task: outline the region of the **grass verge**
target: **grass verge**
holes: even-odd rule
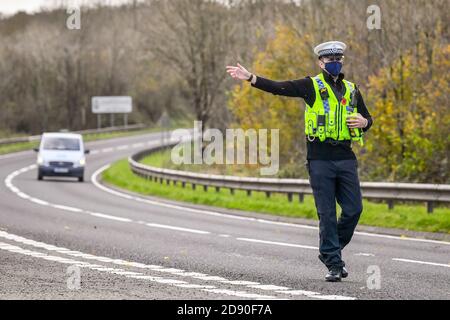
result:
[[[156,183],[148,181],[133,174],[130,169],[127,160],[123,159],[115,163],[103,173],[103,180],[108,183],[124,189],[145,195],[149,195],[197,204],[208,205],[232,209],[264,213],[282,216],[306,218],[317,220],[315,205],[312,196],[305,196],[304,202],[295,201],[288,203],[286,195],[274,194],[267,199],[264,193],[254,192],[249,198],[245,191],[236,190],[234,195],[230,195],[230,190],[222,189],[218,193],[211,187],[206,192],[200,187],[193,191],[189,184],[183,189],[180,184],[176,186]],[[425,205],[396,205],[393,210],[389,210],[386,205],[371,202],[364,200],[364,211],[361,217],[360,224],[370,226],[404,229],[414,231],[437,232],[450,234],[450,209],[445,207],[437,207],[433,214],[427,214]],[[153,165],[165,159],[156,153],[144,161]]]

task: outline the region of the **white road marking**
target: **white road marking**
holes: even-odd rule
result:
[[[28,200],[30,197],[22,192],[18,192],[17,195],[22,198]]]
[[[207,274],[195,272],[182,272],[184,273],[179,273],[180,276],[193,277],[199,277],[208,276]]]
[[[305,229],[318,230],[318,227],[306,225],[273,221],[248,217],[239,216],[226,214],[209,210],[189,208],[163,202],[147,199],[137,196],[132,196],[128,194],[114,190],[103,185],[98,182],[98,176],[112,165],[108,164],[95,171],[91,177],[91,180],[96,187],[104,191],[114,195],[120,197],[135,201],[179,210],[215,216],[231,219],[250,221],[267,224],[277,225]],[[445,245],[450,245],[450,242],[435,240],[411,238],[368,233],[356,231],[355,235],[380,238],[397,240],[440,244]]]
[[[243,241],[258,243],[274,245],[291,247],[295,247],[300,248],[314,250],[318,250],[319,248],[311,246],[309,246],[294,244],[281,242],[277,242],[264,240],[253,239],[247,238],[236,238],[236,240]]]
[[[261,284],[259,282],[245,281],[238,281],[240,280],[233,281],[227,280],[225,281],[220,281],[220,282],[229,284],[238,285],[247,285],[245,286],[253,285],[257,285]]]
[[[114,148],[111,147],[107,148],[101,149],[101,152],[106,153],[114,151]]]
[[[203,273],[191,272],[186,272],[182,269],[170,268],[166,268],[162,266],[148,265],[140,263],[88,254],[36,241],[29,239],[0,230],[0,238],[2,238],[42,249],[80,258],[125,266],[132,267],[159,272],[169,273],[175,276],[181,276],[204,281],[209,281],[240,286],[243,286],[249,289],[257,289],[282,293],[286,292],[292,295],[291,292],[299,292],[302,290],[292,290],[286,287],[270,285],[262,285],[256,282],[242,280],[236,281],[232,281],[221,277],[208,275]],[[131,278],[145,280],[188,288],[197,289],[215,289],[215,286],[206,286],[194,284],[190,284],[185,281],[144,274],[127,270],[108,267],[103,265],[93,264],[81,261],[54,256],[47,255],[39,252],[28,250],[6,243],[0,242],[0,249],[41,258],[47,260],[67,264],[74,264],[89,268],[93,270],[124,276]],[[214,293],[219,293],[241,297],[261,299],[270,297],[271,299],[276,297],[250,293],[242,291],[229,290],[228,293],[218,291]],[[316,296],[321,296],[318,292]],[[217,290],[226,290],[219,288]]]
[[[160,280],[156,280],[156,282],[166,284],[187,284],[187,282],[179,280],[169,279],[158,279]]]
[[[102,267],[95,267],[97,268],[92,268],[93,270],[102,271],[112,271],[116,270],[114,268]]]
[[[12,184],[12,180],[20,174],[34,169],[36,168],[36,165],[30,165],[30,166],[17,170],[6,177],[5,184],[12,192],[25,199],[33,202],[40,205],[47,206],[61,210],[85,214],[99,218],[112,220],[127,223],[136,223],[141,224],[143,223],[149,227],[152,227],[193,233],[198,234],[210,234],[210,232],[206,231],[187,228],[175,226],[165,225],[156,223],[144,222],[140,221],[136,222],[128,218],[117,216],[96,212],[91,212],[91,211],[64,205],[50,203],[46,201],[29,196],[25,194]]]
[[[433,243],[437,244],[450,245],[450,242],[441,241],[437,240],[424,239],[414,238],[410,238],[402,236],[403,237],[397,236],[392,236],[379,234],[375,234],[364,232],[355,232],[356,235],[360,235],[370,237],[375,237],[389,239],[405,241],[421,242],[428,243]]]
[[[450,264],[446,264],[438,263],[429,262],[414,260],[406,259],[394,258],[391,260],[397,261],[411,263],[427,265],[436,266],[445,267],[450,268]]]
[[[369,253],[357,253],[353,255],[358,256],[362,256],[369,257],[373,257],[376,255]]]
[[[173,268],[161,268],[157,270],[160,272],[163,272],[177,274],[177,275],[185,272],[183,271],[185,270]]]
[[[193,278],[199,279],[205,281],[219,281],[224,282],[222,281],[226,281],[228,280],[222,277],[216,276],[201,276],[199,277],[195,277]]]
[[[204,289],[204,291],[215,293],[241,297],[246,298],[265,299],[271,299],[276,298],[273,296],[267,296],[249,293],[247,293],[243,291],[238,291],[223,289]]]
[[[89,212],[90,215],[92,216],[99,217],[112,220],[124,222],[131,222],[133,221],[127,218],[123,218],[115,216],[113,216],[105,214],[93,212]]]
[[[295,224],[283,222],[275,221],[260,219],[255,219],[257,222],[267,224],[282,226],[292,227],[294,226],[300,228],[314,230],[318,230],[318,227],[305,225]]]
[[[37,204],[47,206],[49,205],[49,203],[45,201],[35,198],[29,198],[29,200]]]
[[[82,212],[82,210],[80,209],[68,206],[61,205],[55,204],[50,205],[55,208],[68,211],[77,212]]]
[[[166,229],[181,231],[199,234],[210,234],[210,232],[201,230],[191,229],[187,228],[179,227],[154,223],[146,223],[146,226],[150,227]]]
[[[356,298],[352,297],[343,296],[337,295],[312,295],[308,297],[326,300],[356,300]]]
[[[131,276],[131,278],[138,279],[148,280],[153,281],[161,279],[161,277],[150,276],[146,275],[134,275],[136,276]]]
[[[132,275],[134,276],[141,275],[141,273],[134,272],[124,271],[112,271],[111,273],[119,275],[123,275],[128,276]]]
[[[200,289],[210,289],[215,288],[215,286],[207,285],[189,284],[179,284],[175,285],[175,286],[183,288]]]
[[[189,285],[187,282],[174,279],[169,279],[158,277],[148,276],[138,272],[132,272],[121,269],[111,268],[107,268],[102,266],[66,258],[62,258],[57,256],[52,256],[43,254],[39,252],[24,249],[20,247],[11,245],[6,243],[0,242],[0,250],[5,250],[10,252],[15,253],[31,256],[36,258],[40,258],[45,260],[65,264],[77,265],[81,267],[86,268],[97,271],[123,276],[130,278],[145,280],[170,285]],[[227,295],[242,296],[237,293],[233,293],[230,291]],[[255,294],[255,298],[263,298],[266,296]],[[193,288],[198,288],[194,286]]]
[[[3,250],[11,252],[30,256],[54,262],[65,264],[78,265],[78,266],[96,271],[109,273],[130,278],[149,281],[169,285],[184,286],[189,289],[198,289],[202,291],[206,291],[218,294],[241,297],[245,297],[257,299],[276,298],[272,296],[261,295],[254,293],[248,293],[244,291],[238,291],[223,289],[217,289],[213,286],[206,287],[188,283],[184,281],[173,279],[149,276],[138,272],[132,272],[121,269],[111,268],[106,268],[102,266],[66,258],[55,256],[46,255],[39,252],[24,249],[20,247],[11,245],[6,243],[0,242],[0,250]]]
[[[316,295],[320,295],[320,293],[311,291],[297,290],[284,290],[280,291],[276,291],[277,293],[281,293],[285,294],[294,295],[294,296],[299,295],[309,296]]]
[[[127,145],[124,145],[116,147],[116,150],[120,151],[121,150],[126,150],[130,147]]]
[[[250,285],[249,287],[263,290],[278,291],[278,292],[280,291],[289,290],[289,288],[287,287],[278,286],[274,285]]]

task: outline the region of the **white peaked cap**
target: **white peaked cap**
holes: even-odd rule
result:
[[[346,48],[347,47],[345,43],[337,41],[330,41],[328,42],[322,43],[317,46],[314,48],[314,52],[317,56],[332,55],[339,55],[339,54],[343,55]]]

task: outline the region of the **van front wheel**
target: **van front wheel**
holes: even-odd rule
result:
[[[84,177],[82,176],[80,177],[78,177],[78,181],[80,182],[84,182]]]

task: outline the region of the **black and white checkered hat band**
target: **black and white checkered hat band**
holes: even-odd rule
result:
[[[330,49],[326,49],[319,51],[319,56],[336,55],[343,55],[344,51],[342,49],[338,48],[332,48]]]

